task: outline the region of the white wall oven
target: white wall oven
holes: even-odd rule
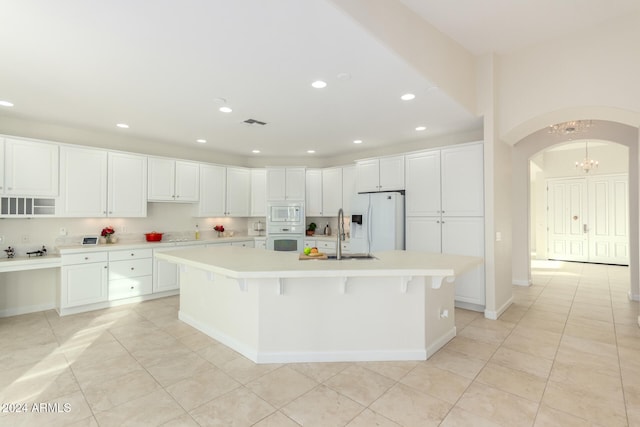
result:
[[[266,245],[268,250],[299,252],[303,250],[305,228],[304,201],[283,201],[281,202],[269,202],[267,206],[267,236]]]

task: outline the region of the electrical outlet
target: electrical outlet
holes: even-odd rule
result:
[[[22,235],[21,239],[21,243],[29,243],[30,241],[30,236],[28,235]]]
[[[59,231],[59,235],[61,236],[65,236],[67,235],[67,231],[66,228],[62,227],[61,227]]]

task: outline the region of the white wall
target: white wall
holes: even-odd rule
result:
[[[637,52],[640,35],[640,12],[561,38],[554,39],[500,58],[500,68],[498,112],[501,136],[509,143],[514,144],[533,132],[552,124],[575,119],[598,119],[616,121],[637,127],[640,122],[640,63]]]

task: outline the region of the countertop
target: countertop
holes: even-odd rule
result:
[[[299,260],[299,253],[266,251],[258,249],[237,247],[223,248],[207,247],[209,248],[188,249],[177,252],[161,253],[154,255],[160,259],[237,279],[262,278],[340,277],[378,277],[383,276],[398,277],[429,276],[450,277],[458,275],[481,263],[483,258],[434,253],[403,251],[391,251],[375,253],[376,259],[364,260],[349,259],[345,260]]]
[[[224,237],[208,239],[190,240],[181,240],[153,242],[140,241],[134,242],[129,241],[120,243],[91,245],[72,245],[58,246],[57,249],[61,255],[67,254],[88,252],[121,250],[142,249],[151,249],[170,248],[180,246],[198,246],[220,244],[224,244],[242,241],[252,241],[256,239],[265,238],[261,236],[236,236],[232,237]]]
[[[20,256],[12,258],[0,258],[0,273],[8,272],[29,270],[51,268],[56,268],[61,266],[61,259],[59,255],[53,254],[49,254],[44,256],[34,256],[30,257],[24,256]]]

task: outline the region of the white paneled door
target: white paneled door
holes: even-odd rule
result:
[[[628,179],[626,175],[608,175],[566,179],[554,179],[548,181],[547,189],[548,229],[548,259],[628,265]]]

